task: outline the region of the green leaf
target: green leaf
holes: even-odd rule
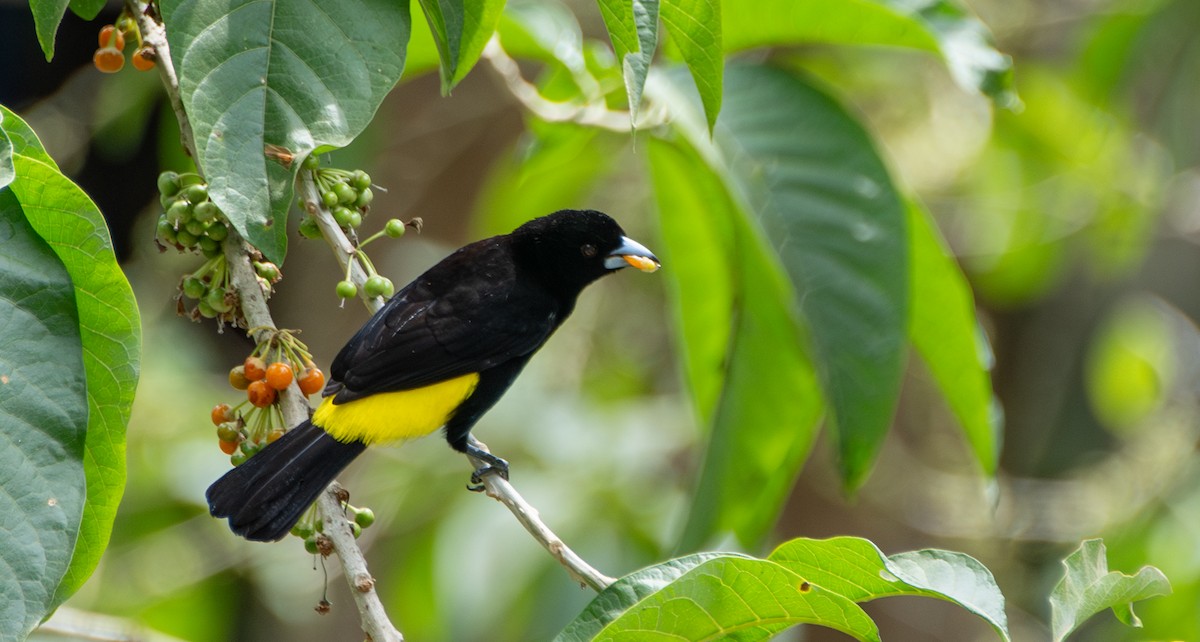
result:
[[[533,122],[530,126],[534,134],[506,159],[496,164],[478,198],[473,220],[483,236],[506,233],[535,216],[577,206],[594,185],[608,176],[621,152],[623,141],[599,129],[571,124]]]
[[[758,218],[791,278],[801,316],[809,335],[838,441],[843,479],[850,489],[865,482],[893,416],[906,357],[909,259],[905,207],[870,139],[858,121],[824,93],[789,72],[765,66],[736,65],[729,68],[723,120],[712,135],[729,183]]]
[[[57,170],[58,167],[41,145],[35,132],[16,114],[0,104],[0,133],[8,139],[12,146],[11,151],[12,155],[21,155],[37,160]]]
[[[108,0],[69,0],[69,6],[71,11],[86,21],[92,21],[106,5]]]
[[[979,91],[993,98],[1001,106],[1014,107],[1019,103],[1012,86],[1012,59],[996,50],[986,27],[959,4],[951,0],[832,0],[757,0],[744,6],[730,6],[721,15],[725,51],[735,52],[757,47],[818,43],[854,45],[879,45],[912,48],[937,54],[945,61],[957,83],[971,91]]]
[[[903,595],[932,597],[956,603],[988,622],[1003,640],[1009,640],[1003,597],[990,572],[975,559],[961,553],[932,549],[903,553],[887,557],[870,541],[853,537],[837,537],[824,540],[801,538],[790,541],[777,548],[768,559],[813,582],[854,602],[864,602],[880,598]]]
[[[658,37],[659,0],[600,0],[598,4],[616,54],[621,61],[630,110],[631,125],[635,123],[647,75],[657,47]]]
[[[798,624],[814,624],[839,630],[859,640],[879,641],[878,631],[873,621],[854,603],[769,561],[731,556],[721,556],[700,563],[663,586],[655,577],[653,586],[641,591],[628,591],[614,600],[613,608],[623,610],[590,639],[595,640],[736,640],[743,642],[768,639],[785,629]],[[560,637],[565,642],[582,638]]]
[[[70,0],[30,0],[30,7],[33,15],[37,37],[47,61],[50,61],[53,57],[56,33],[68,6]]]
[[[555,642],[582,642],[592,640],[597,633],[627,610],[701,564],[711,560],[726,557],[751,559],[742,555],[716,552],[705,552],[677,558],[636,571],[618,579],[599,593],[578,617],[574,620],[555,638]]]
[[[13,163],[13,146],[12,141],[5,130],[5,120],[7,116],[7,111],[0,106],[0,189],[2,189],[11,183],[15,178],[15,169]]]
[[[908,212],[911,299],[909,334],[910,340],[929,368],[939,388],[959,422],[978,462],[987,475],[994,476],[998,465],[1001,415],[998,402],[993,396],[989,372],[992,360],[989,346],[977,319],[971,289],[960,268],[950,255],[927,211],[915,203],[909,203]]]
[[[679,330],[687,378],[700,419],[712,428],[698,487],[680,545],[685,551],[698,548],[719,533],[732,532],[749,548],[766,536],[791,488],[794,478],[812,448],[823,409],[816,375],[798,337],[790,285],[757,227],[732,201],[724,186],[692,149],[652,139],[649,153],[662,233],[663,253]]]
[[[30,225],[53,249],[71,277],[83,351],[83,369],[86,373],[88,416],[83,468],[86,476],[86,501],[83,507],[83,519],[70,565],[55,595],[56,603],[61,603],[90,577],[107,545],[125,483],[124,437],[138,378],[140,358],[140,320],[132,291],[117,263],[104,219],[92,201],[54,166],[41,160],[45,153],[27,125],[9,112],[0,124],[8,135],[18,131],[25,142],[15,162],[17,179],[9,188],[18,200]]]
[[[664,26],[682,55],[700,95],[709,131],[713,128],[722,107],[724,60],[723,56],[721,22],[723,13],[720,0],[662,0],[661,15]]]
[[[504,6],[504,0],[419,0],[437,45],[439,54],[443,93],[447,93],[462,80],[478,60],[484,48],[494,32]]]
[[[5,533],[0,560],[6,572],[0,573],[0,639],[21,640],[59,603],[54,594],[69,566],[82,519],[85,479],[83,460],[88,408],[80,332],[71,280],[58,257],[31,227],[11,186],[0,191],[0,293],[0,435],[6,443],[0,454],[0,532]]]
[[[242,235],[274,262],[281,265],[286,251],[286,215],[291,202],[295,170],[265,156],[266,144],[281,146],[302,158],[318,147],[343,147],[353,140],[370,121],[383,98],[401,77],[410,30],[408,3],[385,0],[318,0],[313,2],[165,0],[160,5],[171,48],[172,61],[178,71],[182,101],[193,126],[198,164],[210,181],[208,193]],[[353,30],[345,29],[348,16],[353,16]]]
[[[1129,626],[1140,628],[1142,624],[1133,611],[1132,602],[1172,593],[1170,583],[1160,570],[1152,566],[1145,566],[1132,576],[1115,571],[1109,572],[1105,547],[1101,539],[1086,540],[1062,562],[1066,573],[1050,594],[1052,635],[1055,642],[1063,640],[1088,619],[1106,608],[1111,608],[1118,619]]]

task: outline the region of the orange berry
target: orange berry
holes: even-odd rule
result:
[[[211,412],[211,419],[214,425],[220,426],[223,423],[233,421],[237,418],[231,407],[228,404],[222,403],[215,406],[214,407]]]
[[[142,71],[148,71],[154,68],[156,64],[157,55],[154,49],[147,47],[143,47],[136,50],[131,57],[131,61],[135,69]]]
[[[246,390],[250,382],[245,375],[244,366],[242,365],[238,365],[231,369],[229,375],[229,382],[232,387],[238,390]]]
[[[123,51],[125,44],[124,35],[112,25],[106,25],[100,30],[98,39],[100,48],[109,47],[117,49],[119,51]]]
[[[122,53],[117,49],[110,47],[105,47],[97,50],[94,55],[93,60],[94,66],[100,71],[106,73],[117,73],[123,66],[125,61]]]
[[[218,442],[222,451],[227,455],[232,455],[236,451],[238,447],[238,443],[236,442],[222,440]]]
[[[245,359],[243,366],[244,377],[249,381],[259,381],[265,378],[266,374],[266,364],[262,359],[256,356],[250,356]]]
[[[292,383],[293,377],[292,369],[287,363],[281,362],[276,362],[269,365],[266,370],[266,381],[269,386],[277,390],[284,390]]]
[[[266,407],[270,405],[275,401],[276,395],[276,390],[272,388],[264,381],[253,381],[247,388],[248,400],[257,407]]]
[[[286,431],[282,428],[274,428],[268,433],[267,438],[267,443],[272,443],[276,441],[285,434]]]
[[[325,378],[323,372],[318,368],[314,366],[309,366],[298,380],[298,384],[303,394],[307,396],[317,393],[323,389],[325,384]]]

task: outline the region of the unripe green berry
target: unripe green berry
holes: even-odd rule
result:
[[[192,207],[186,201],[180,200],[175,200],[168,208],[166,212],[166,220],[178,229],[178,227],[187,223],[193,217]]]
[[[362,214],[359,212],[352,209],[348,218],[348,226],[352,229],[357,229],[362,223]]]
[[[351,227],[352,216],[356,213],[344,206],[339,206],[333,207],[332,214],[335,220],[340,227],[345,228]]]
[[[162,197],[174,197],[180,190],[179,175],[172,171],[165,171],[158,176],[157,183],[158,189]]]
[[[363,288],[365,294],[369,297],[388,296],[388,293],[390,281],[377,274],[368,278],[364,284]]]
[[[213,249],[201,248],[201,252],[203,256],[207,259],[211,259],[216,257],[222,254],[222,250],[220,246]]]
[[[297,523],[291,530],[291,534],[302,538],[306,539],[314,534],[312,527],[306,523]]]
[[[373,192],[368,187],[359,192],[358,197],[355,203],[356,207],[361,208],[367,207],[373,200]]]
[[[309,553],[314,555],[318,554],[319,550],[316,538],[316,536],[311,534],[305,538],[304,544],[305,550]]]
[[[364,170],[354,170],[349,181],[352,187],[360,191],[364,190],[370,187],[371,183],[371,177]]]
[[[223,222],[217,221],[207,227],[204,234],[215,241],[220,242],[227,238],[229,229]]]
[[[200,314],[206,318],[213,318],[217,316],[217,312],[208,304],[206,300],[203,299],[197,302],[197,309],[200,313]]]
[[[188,187],[184,192],[185,198],[191,203],[195,205],[208,200],[208,194],[207,187],[203,184],[196,184]]]
[[[207,236],[200,236],[198,239],[198,243],[201,251],[207,254],[221,251],[221,246],[219,242]]]
[[[362,528],[366,528],[372,525],[375,521],[375,516],[372,510],[368,508],[361,508],[355,513],[354,522]]]
[[[281,277],[280,269],[273,263],[269,262],[260,262],[256,261],[254,264],[255,271],[259,276],[272,282],[278,281]]]
[[[188,232],[194,236],[199,237],[203,235],[206,229],[204,223],[193,218],[192,220],[187,221],[184,227]]]
[[[321,199],[326,208],[331,208],[339,203],[338,194],[332,190],[327,190],[321,193]]]
[[[215,221],[220,214],[220,209],[213,203],[207,200],[196,204],[193,208],[193,216],[195,220],[206,222]]]
[[[165,215],[161,215],[156,226],[156,234],[158,238],[168,244],[174,244],[176,241],[176,233],[174,228],[171,223],[166,220]]]
[[[184,295],[192,299],[199,299],[205,295],[207,287],[201,279],[193,276],[190,276],[183,280],[182,288]]]
[[[243,453],[239,450],[234,452],[230,457],[230,462],[234,467],[239,466],[246,461],[249,457]]]
[[[358,192],[352,187],[345,183],[338,183],[334,185],[333,190],[338,198],[338,202],[345,206],[353,203],[358,199]]]
[[[224,422],[217,427],[217,435],[219,440],[229,442],[237,442],[241,437],[235,422]]]
[[[314,170],[319,168],[320,164],[319,154],[311,153],[303,160],[302,167],[307,170]]]
[[[218,288],[212,288],[204,297],[203,302],[208,304],[214,310],[219,313],[225,313],[232,310],[232,305],[227,299],[225,290]]]
[[[353,282],[346,280],[339,282],[336,287],[336,292],[339,297],[343,299],[349,299],[355,297],[357,294],[357,287]]]
[[[401,238],[406,232],[407,227],[401,220],[393,218],[387,221],[384,230],[387,236],[394,238]]]
[[[189,232],[185,229],[181,229],[177,232],[176,237],[177,243],[185,248],[185,249],[194,247],[197,241],[197,237]]]
[[[350,522],[349,525],[352,534],[355,539],[359,538],[361,534],[362,530],[361,526],[354,522]]]

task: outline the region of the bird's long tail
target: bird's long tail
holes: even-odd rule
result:
[[[273,541],[283,538],[317,497],[347,465],[365,449],[365,444],[357,441],[347,443],[338,441],[319,427],[305,421],[214,482],[206,492],[210,512],[214,517],[228,518],[231,531],[253,541]]]

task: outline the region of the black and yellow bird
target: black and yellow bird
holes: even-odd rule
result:
[[[649,272],[659,268],[659,261],[643,246],[627,237],[615,220],[598,211],[563,210],[525,223],[511,233],[475,242],[457,250],[396,293],[343,347],[333,362],[323,401],[310,418],[213,483],[206,493],[211,514],[228,519],[231,531],[253,541],[272,541],[284,537],[322,490],[369,445],[420,437],[443,427],[450,447],[488,463],[471,477],[475,483],[488,471],[507,476],[507,462],[477,447],[470,429],[500,398],[534,354],[570,314],[582,289],[598,278],[628,265]]]

